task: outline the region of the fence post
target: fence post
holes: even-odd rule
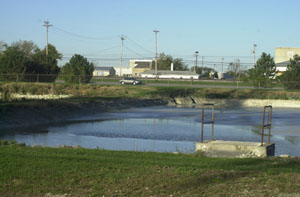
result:
[[[39,82],[39,74],[37,74],[37,82]]]
[[[18,73],[16,76],[16,82],[18,82]]]

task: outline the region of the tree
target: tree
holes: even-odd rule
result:
[[[32,41],[19,41],[14,43],[10,46],[6,46],[5,50],[0,54],[0,73],[8,79],[13,76],[18,77],[18,81],[24,80],[29,81],[50,82],[54,81],[56,77],[60,70],[58,66],[58,62],[63,56],[59,53],[53,45],[49,44],[49,52],[47,57],[44,49],[42,52]],[[38,74],[52,74],[48,75],[38,76]],[[14,77],[11,79],[15,80]]]
[[[174,58],[170,55],[167,55],[163,53],[161,53],[157,61],[158,66],[157,67],[158,70],[171,70],[171,64],[172,62],[174,66],[174,70],[188,70],[187,65],[182,62],[184,61],[180,58],[172,59]],[[154,69],[155,69],[154,65],[153,68]]]
[[[18,48],[16,47],[10,46],[6,48],[6,49],[3,53],[0,58],[0,74],[1,72],[2,76],[6,76],[16,74],[24,74],[26,70],[26,69],[30,63],[29,59],[26,57],[25,53]]]
[[[205,67],[201,68],[203,67],[198,67],[197,65],[196,70],[194,65],[192,68],[191,66],[191,71],[194,71],[195,68],[195,70],[197,74],[201,74],[201,77],[209,77],[209,73],[213,72],[217,72],[212,68]]]
[[[270,83],[275,77],[277,73],[274,61],[270,54],[262,53],[261,57],[259,58],[253,68],[249,70],[249,78],[252,82],[254,86],[259,87],[267,87]]]
[[[93,63],[88,62],[87,58],[85,58],[82,56],[78,54],[74,54],[76,55],[73,55],[69,62],[65,64],[65,65],[62,69],[61,75],[62,73],[63,77],[67,83],[87,83],[91,80],[94,69],[94,67]]]
[[[188,70],[188,66],[187,65],[183,63],[183,59],[181,58],[177,58],[173,60],[174,68],[174,70],[184,71]]]
[[[238,59],[234,62],[229,63],[228,70],[227,74],[228,74],[236,79],[238,78],[240,73],[240,69],[241,65],[240,64],[240,60]]]
[[[7,45],[4,41],[0,41],[0,55],[2,53],[7,46]]]
[[[24,53],[27,58],[31,58],[31,57],[38,48],[38,46],[31,41],[24,41],[20,40],[20,41],[12,43],[11,46],[14,47],[15,47],[24,52]]]
[[[284,88],[289,89],[300,89],[300,82],[299,84],[300,78],[300,56],[295,54],[294,59],[291,59],[289,64],[287,65],[287,69],[280,77],[280,79],[284,86]]]
[[[46,55],[46,48],[41,51],[38,47],[35,51],[31,59],[32,59],[30,67],[27,68],[26,73],[37,74],[43,74],[43,75],[39,77],[39,82],[54,82],[57,76],[60,71],[60,69],[58,66],[58,60],[62,60],[62,56],[56,49],[53,45],[49,44],[48,47],[48,55]]]

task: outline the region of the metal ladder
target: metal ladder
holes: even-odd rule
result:
[[[264,138],[264,130],[267,126],[268,130],[268,144],[270,144],[271,127],[272,115],[272,107],[270,104],[269,106],[265,106],[264,109],[263,115],[262,126],[261,141],[261,146],[263,146]],[[268,120],[266,125],[265,123],[265,121],[266,117],[265,114],[267,110],[269,112],[268,116]]]
[[[211,140],[214,140],[214,104],[208,103],[204,104],[202,104],[202,114],[201,129],[201,143],[203,143],[203,138],[204,128],[204,124],[212,124],[211,136]],[[205,122],[204,119],[205,112],[204,109],[208,107],[210,107],[212,111],[212,113],[211,117],[212,117],[211,121],[209,121]]]

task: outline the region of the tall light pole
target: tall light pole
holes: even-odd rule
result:
[[[49,21],[44,21],[44,25],[42,25],[46,27],[46,56],[48,56],[48,28],[52,26],[52,24],[51,26]]]
[[[256,49],[257,45],[255,44],[252,46],[254,47],[252,52],[254,56],[254,64],[253,67],[255,65],[256,61]]]
[[[123,50],[125,37],[123,34],[121,37],[121,43],[122,41],[121,47],[120,62],[120,75],[122,78],[122,70],[123,56]]]
[[[198,55],[199,52],[197,51],[195,51],[195,54],[196,58],[195,63],[194,72],[196,72],[197,65]]]
[[[155,70],[156,80],[157,78],[157,33],[160,32],[156,29],[152,31],[155,33]]]

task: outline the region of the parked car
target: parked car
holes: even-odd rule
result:
[[[135,85],[142,84],[142,81],[134,78],[130,78],[129,77],[125,78],[119,81],[121,84],[130,84]]]

